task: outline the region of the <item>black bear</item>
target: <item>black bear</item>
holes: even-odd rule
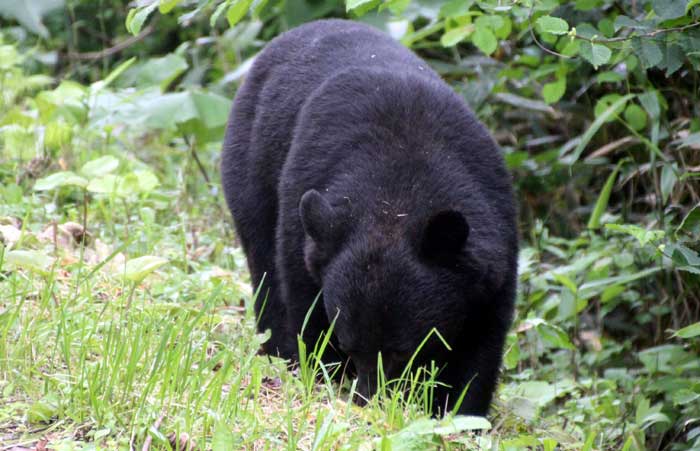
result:
[[[348,357],[357,372],[359,392],[371,396],[379,351],[387,378],[399,375],[410,356],[431,330],[435,328],[451,347],[431,338],[418,355],[417,366],[432,361],[442,368],[437,379],[449,388],[438,389],[437,406],[451,410],[467,385],[468,389],[458,412],[486,415],[496,383],[505,339],[513,315],[517,267],[516,211],[510,178],[496,144],[465,103],[424,61],[390,37],[368,26],[351,21],[325,20],[302,25],[272,40],[257,57],[235,99],[226,132],[221,164],[223,189],[247,258],[254,288],[263,283],[256,305],[260,331],[271,329],[271,337],[263,351],[295,359],[296,339],[309,309],[314,306],[302,335],[309,350],[335,320],[330,350],[324,356],[325,362]]]

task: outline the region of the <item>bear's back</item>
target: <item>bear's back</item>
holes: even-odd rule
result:
[[[410,51],[384,33],[361,23],[333,19],[313,22],[286,32],[269,43],[257,57],[235,99],[231,119],[228,125],[222,164],[224,180],[236,180],[240,183],[262,183],[269,189],[274,189],[291,143],[297,117],[304,103],[320,85],[340,72],[371,68],[384,69],[397,73],[414,73],[438,80],[439,76]]]

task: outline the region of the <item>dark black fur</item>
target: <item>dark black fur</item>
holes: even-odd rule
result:
[[[377,352],[381,350],[385,371],[394,377],[403,367],[411,353],[431,329],[435,327],[453,348],[449,352],[435,339],[420,353],[420,364],[434,359],[443,369],[439,379],[454,388],[439,392],[438,404],[451,406],[467,383],[472,381],[460,413],[486,414],[495,387],[506,333],[511,321],[516,282],[517,233],[515,209],[509,177],[500,154],[489,134],[457,94],[414,54],[379,31],[359,23],[333,20],[305,24],[273,40],[258,56],[238,94],[230,117],[222,158],[223,188],[247,257],[254,287],[266,276],[256,310],[266,301],[259,323],[260,330],[273,330],[265,351],[293,359],[303,319],[321,288],[324,292],[303,334],[309,348],[337,314],[333,343],[336,350],[323,357],[329,360],[349,355],[360,376],[360,391],[370,395]]]

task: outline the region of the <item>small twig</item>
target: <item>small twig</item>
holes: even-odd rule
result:
[[[199,158],[194,145],[190,141],[186,134],[183,133],[183,137],[186,143],[189,148],[192,155],[200,171],[208,186],[211,186],[211,182],[209,177],[204,166]]]
[[[640,35],[633,35],[610,38],[589,38],[578,35],[574,35],[575,38],[593,43],[613,43],[626,41],[635,38],[652,38],[660,34],[676,31],[682,31],[699,26],[700,26],[700,21],[695,23],[689,24],[684,26],[664,29],[659,29]]]
[[[120,52],[142,40],[154,31],[155,27],[151,24],[142,30],[140,34],[136,36],[132,36],[120,42],[109,48],[100,51],[80,53],[78,52],[69,52],[68,54],[70,58],[80,60],[95,60],[104,58]]]
[[[592,43],[612,43],[623,42],[635,38],[652,38],[660,34],[676,31],[684,31],[684,30],[700,26],[700,22],[696,22],[685,26],[662,29],[658,29],[641,35],[631,35],[612,38],[600,38],[596,37],[590,38],[575,34],[570,35],[572,38],[586,41]],[[534,9],[534,1],[528,14],[528,26],[531,37],[536,45],[545,52],[555,56],[567,59],[573,58],[571,56],[565,55],[545,47],[536,37],[532,21],[532,16]]]
[[[547,48],[538,40],[534,32],[534,28],[532,22],[532,16],[534,9],[535,2],[533,2],[529,12],[528,19],[528,26],[531,37],[537,46],[545,52],[555,56],[567,59],[571,59],[573,57],[566,55],[562,54]]]
[[[152,443],[152,435],[148,435],[145,440],[142,449],[142,451],[149,451],[151,443]],[[154,429],[157,431],[161,424],[164,418],[164,415],[161,415],[154,423],[152,427]]]

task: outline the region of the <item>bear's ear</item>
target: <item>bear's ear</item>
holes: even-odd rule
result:
[[[329,239],[332,231],[334,216],[333,208],[327,200],[317,191],[312,189],[306,192],[302,197],[299,206],[299,212],[302,224],[305,232],[314,242],[319,243],[323,242]]]
[[[429,219],[423,233],[421,241],[421,253],[425,258],[433,260],[450,260],[458,255],[462,252],[467,240],[469,233],[469,226],[466,219],[462,213],[454,210],[446,210],[436,214]]]

